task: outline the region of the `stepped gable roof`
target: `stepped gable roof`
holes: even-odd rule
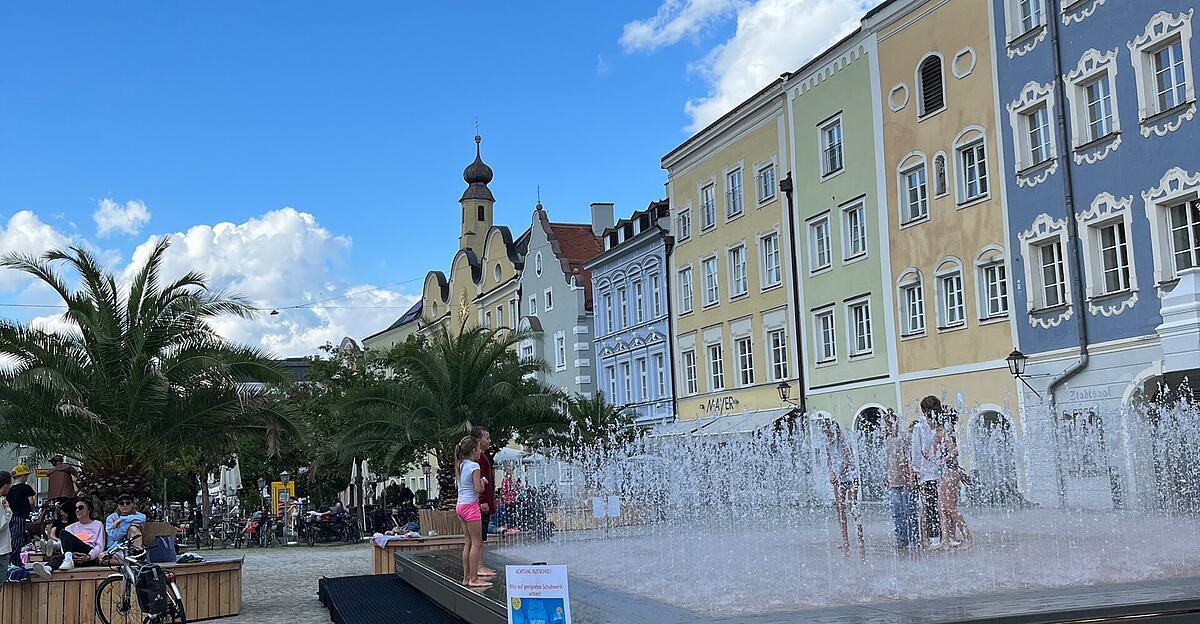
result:
[[[592,294],[591,272],[583,267],[586,262],[602,252],[602,239],[594,235],[591,224],[547,223],[548,231],[554,251],[561,263],[563,271],[568,281],[574,275],[577,285],[582,285],[585,290],[585,308],[590,311],[593,307]]]
[[[400,317],[385,329],[365,337],[363,340],[368,340],[393,330],[420,319],[423,307],[423,301],[419,298],[416,303],[411,307]]]

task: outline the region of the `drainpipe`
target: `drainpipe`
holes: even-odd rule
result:
[[[1047,389],[1048,398],[1050,402],[1051,415],[1055,422],[1055,436],[1057,444],[1057,413],[1055,392],[1057,388],[1084,370],[1089,364],[1088,337],[1082,264],[1078,251],[1078,225],[1074,209],[1075,203],[1073,192],[1071,146],[1067,130],[1065,96],[1061,78],[1063,74],[1061,43],[1058,27],[1059,2],[1050,2],[1046,26],[1049,30],[1054,72],[1054,95],[1057,107],[1057,135],[1061,151],[1060,157],[1064,165],[1063,177],[1064,205],[1066,212],[1067,238],[1065,249],[1070,260],[1072,295],[1072,303],[1075,307],[1076,324],[1079,340],[1080,357],[1077,361],[1052,379]],[[1065,486],[1060,465],[1058,470],[1060,501],[1065,504]]]
[[[800,295],[800,286],[797,256],[798,245],[796,240],[795,217],[793,202],[793,186],[792,173],[789,171],[786,177],[779,182],[780,190],[786,194],[791,254],[790,252],[791,275],[793,283],[793,303],[795,311],[795,339],[797,347],[797,363],[798,399],[797,403],[801,414],[807,413],[805,386],[803,336],[803,313]]]
[[[673,417],[678,418],[678,389],[676,385],[676,374],[677,374],[674,339],[676,335],[672,321],[672,316],[670,312],[673,306],[672,289],[673,277],[670,261],[674,246],[674,239],[663,226],[658,226],[664,243],[664,266],[666,270],[663,278],[664,292],[667,314],[667,335],[673,340],[668,352],[668,359],[672,373],[670,377],[671,391],[671,409]]]

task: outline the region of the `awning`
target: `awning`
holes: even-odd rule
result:
[[[792,412],[796,408],[790,407],[782,407],[730,415],[718,418],[695,433],[703,436],[712,435],[739,434],[754,433],[769,427]]]
[[[665,423],[657,426],[652,429],[650,435],[654,437],[682,436],[689,435],[706,426],[711,424],[721,417],[707,417],[689,420],[676,420],[670,423]]]

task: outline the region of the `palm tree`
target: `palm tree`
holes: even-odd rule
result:
[[[486,427],[499,445],[518,434],[567,429],[567,419],[557,410],[563,399],[558,392],[535,380],[535,375],[546,370],[546,363],[535,359],[520,359],[514,354],[517,344],[531,337],[528,332],[475,328],[453,333],[443,330],[398,362],[404,371],[392,383],[382,383],[347,398],[341,408],[353,414],[356,422],[339,441],[341,459],[374,455],[386,464],[397,465],[410,461],[414,452],[432,451],[438,462],[439,506],[443,509],[453,508],[458,486],[454,471],[454,448],[472,424]]]
[[[160,240],[128,284],[120,284],[86,249],[52,250],[39,257],[11,254],[0,258],[0,267],[26,272],[50,287],[62,300],[69,329],[47,332],[26,324],[0,320],[0,358],[6,365],[0,372],[0,443],[16,443],[65,454],[81,461],[80,493],[108,502],[124,491],[145,498],[149,471],[166,471],[172,458],[196,456],[210,467],[236,448],[240,435],[258,435],[270,452],[277,452],[281,439],[298,433],[293,408],[265,384],[284,383],[288,376],[261,351],[229,342],[215,333],[210,321],[225,315],[249,317],[254,310],[243,298],[210,290],[204,276],[193,271],[164,286],[159,275],[169,242]],[[62,263],[78,277],[79,287],[73,290],[56,267]]]

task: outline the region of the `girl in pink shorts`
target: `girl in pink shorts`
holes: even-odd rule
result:
[[[458,478],[458,495],[456,511],[464,530],[463,571],[463,584],[468,587],[479,588],[489,587],[493,584],[478,579],[478,571],[482,564],[483,541],[480,524],[482,516],[478,495],[485,489],[478,460],[479,456],[478,440],[467,435],[458,444],[455,455]]]

